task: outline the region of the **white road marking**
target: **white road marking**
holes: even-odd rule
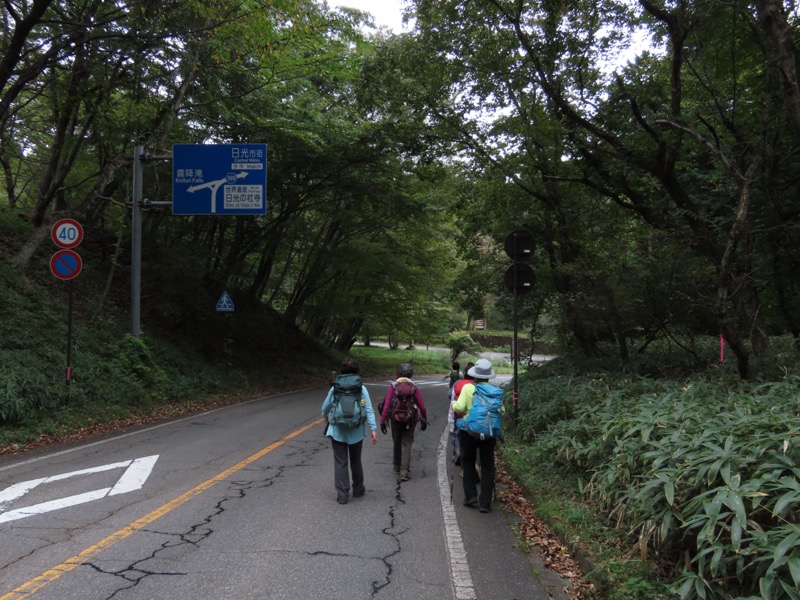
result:
[[[155,463],[160,455],[151,455],[153,456],[144,457],[133,460],[130,466],[123,474],[109,492],[109,496],[131,492],[141,488],[149,476]]]
[[[455,600],[476,600],[476,595],[462,538],[453,505],[451,501],[449,480],[447,470],[447,450],[449,433],[446,427],[442,435],[437,453],[438,476],[439,490],[444,522],[447,547],[450,560],[450,566],[455,595]]]
[[[141,488],[149,476],[159,456],[154,455],[90,468],[14,484],[0,492],[0,523],[7,522],[100,499],[108,496],[131,492]],[[22,497],[27,493],[42,484],[55,482],[70,478],[112,470],[121,468],[127,468],[113,486],[41,503],[5,512],[1,511],[4,506]]]
[[[419,387],[442,387],[449,386],[449,381],[443,381],[419,380],[413,379],[414,383]],[[384,382],[375,382],[377,383],[368,382],[365,384],[369,387],[373,387],[378,386],[384,388],[388,388],[394,380],[389,379]]]
[[[35,515],[41,514],[103,498],[107,495],[111,488],[106,488],[71,496],[66,498],[46,502],[10,511],[0,514],[0,523],[12,521]]]
[[[47,478],[42,478],[11,485],[11,486],[0,492],[0,510],[5,505],[21,497],[29,491],[37,486],[47,480]]]

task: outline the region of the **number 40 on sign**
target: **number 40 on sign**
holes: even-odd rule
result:
[[[83,238],[83,229],[79,222],[72,219],[62,219],[55,223],[51,231],[51,237],[54,243],[59,247],[68,249],[73,248],[79,245]]]

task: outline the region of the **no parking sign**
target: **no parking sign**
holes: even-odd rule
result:
[[[77,276],[80,272],[82,268],[82,258],[75,252],[68,249],[61,249],[52,256],[50,264],[51,272],[58,278],[64,280],[69,280]]]

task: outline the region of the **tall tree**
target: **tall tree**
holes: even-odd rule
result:
[[[477,161],[505,167],[508,179],[556,216],[549,231],[558,231],[558,250],[569,264],[579,256],[579,234],[563,209],[565,197],[578,185],[587,189],[583,202],[599,202],[628,211],[651,228],[677,236],[713,269],[716,294],[705,304],[735,352],[741,376],[749,376],[749,352],[764,353],[769,350],[758,269],[767,231],[796,232],[785,213],[775,213],[768,188],[794,186],[795,175],[776,159],[787,154],[787,116],[770,68],[764,69],[767,44],[755,15],[734,4],[679,2],[662,6],[642,0],[638,12],[623,3],[552,2],[537,4],[498,0],[415,2],[422,44],[448,72],[450,106],[440,109],[441,116],[458,120],[458,127]],[[648,54],[609,78],[604,68],[618,40],[616,33],[646,25],[663,44],[663,54]],[[560,292],[568,318],[579,318],[573,296],[562,275]],[[485,124],[492,116],[507,125],[491,132]],[[587,327],[578,323],[571,328],[576,335]],[[570,270],[571,278],[592,276]],[[515,164],[511,156],[526,156]]]

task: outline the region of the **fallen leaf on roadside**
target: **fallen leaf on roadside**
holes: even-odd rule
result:
[[[499,498],[507,509],[520,517],[519,532],[522,538],[535,547],[547,567],[570,581],[572,588],[563,590],[574,600],[598,600],[599,598],[593,584],[584,580],[579,564],[572,556],[568,549],[536,514],[530,503],[524,495],[519,485],[512,479],[502,467],[498,464],[495,479],[505,487],[498,491]]]

